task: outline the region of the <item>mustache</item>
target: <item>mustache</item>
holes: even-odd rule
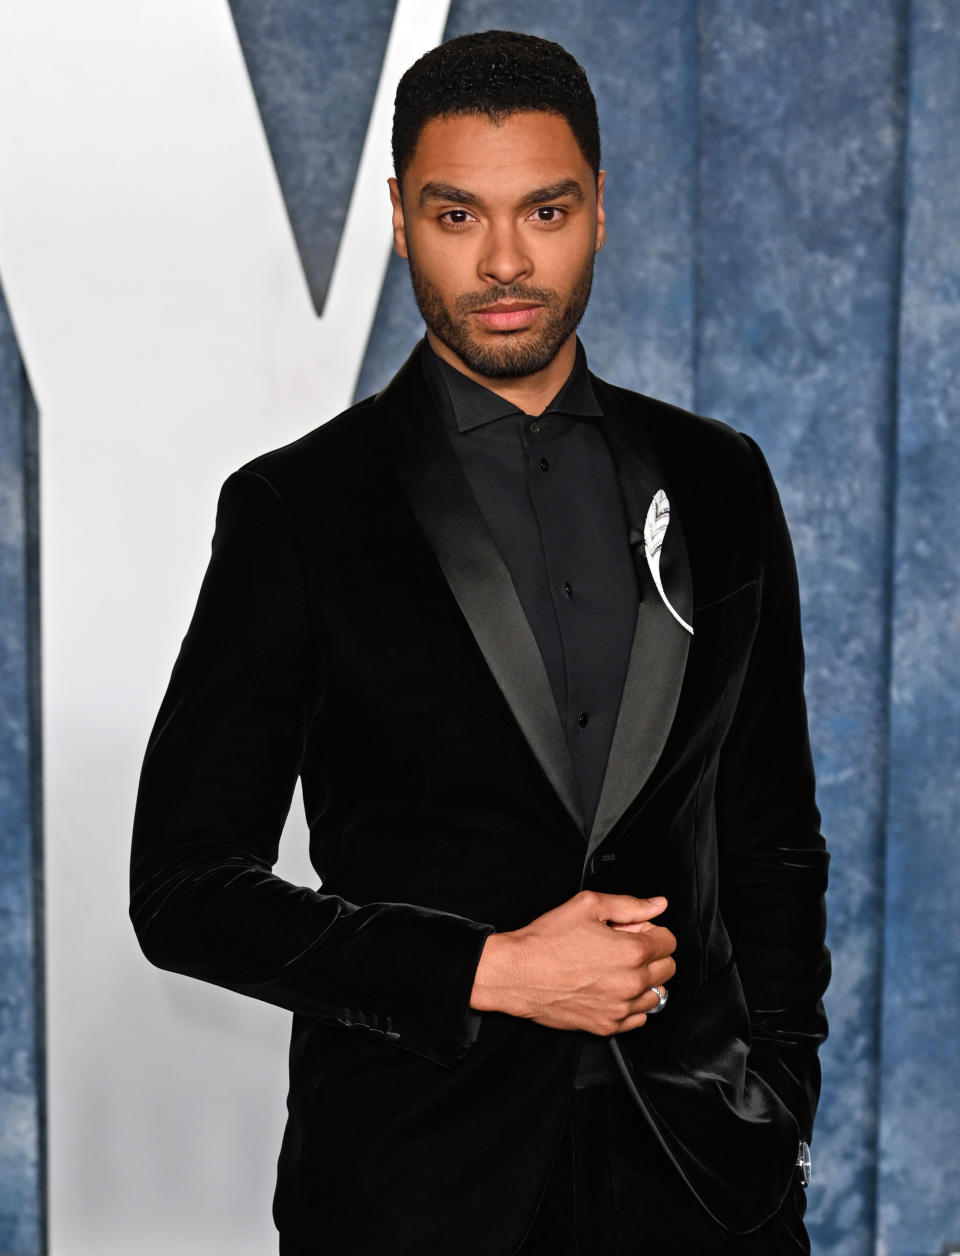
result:
[[[483,309],[502,301],[522,302],[527,301],[548,306],[555,304],[557,300],[557,294],[552,290],[521,285],[489,288],[481,292],[470,292],[461,294],[456,298],[455,307],[457,314],[463,315]]]

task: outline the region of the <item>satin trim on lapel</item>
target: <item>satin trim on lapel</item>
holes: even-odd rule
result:
[[[643,541],[645,516],[655,492],[663,488],[671,502],[671,517],[661,556],[661,578],[668,598],[683,618],[692,621],[693,593],[689,557],[679,515],[654,449],[644,429],[642,418],[602,381],[591,377],[604,412],[603,428],[615,460],[623,494],[640,600],[633,644],[603,785],[588,843],[587,858],[591,856],[643,788],[661,755],[676,713],[690,642],[690,634],[674,619],[657,590],[647,564]]]
[[[406,497],[437,558],[444,575],[493,676],[544,773],[581,832],[585,827],[572,763],[542,657],[506,567],[480,513],[421,376],[417,349],[377,400],[388,447]]]

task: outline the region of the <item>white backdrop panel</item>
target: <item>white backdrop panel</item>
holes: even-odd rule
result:
[[[226,0],[5,0],[0,19],[0,271],[41,413],[41,456],[51,1256],[260,1255],[276,1248],[269,1211],[284,1110],[288,1017],[275,1009],[147,968],[126,916],[129,837],[140,759],[205,566],[218,487],[228,473],[254,454],[293,439],[350,403],[389,253],[389,116],[398,73],[442,36],[449,0],[400,0],[324,317],[313,312]],[[299,882],[315,883],[306,859],[301,808],[296,800],[280,872]]]

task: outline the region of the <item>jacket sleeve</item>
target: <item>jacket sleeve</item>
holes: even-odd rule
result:
[[[758,447],[746,437],[758,467],[763,550],[759,624],[734,718],[722,752],[717,792],[721,911],[731,939],[750,1015],[751,1031],[750,1066],[767,1081],[797,1119],[801,1136],[809,1141],[821,1082],[816,1050],[828,1033],[821,999],[830,976],[830,959],[825,944],[825,895],[828,860],[817,811],[804,694],[804,663],[796,566],[784,514],[769,470]]]
[[[252,471],[240,471],[228,479],[221,494],[211,558],[195,612],[149,742],[141,778],[133,833],[130,915],[142,949],[155,965],[218,984],[360,1035],[392,1043],[446,1066],[466,1049],[469,1000],[480,950],[493,927],[447,913],[399,903],[353,904],[339,897],[292,885],[271,872],[312,722],[319,714],[323,683],[322,664],[311,632],[299,551],[283,502],[269,482]]]

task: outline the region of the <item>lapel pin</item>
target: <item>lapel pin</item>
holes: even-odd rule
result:
[[[662,488],[655,493],[647,513],[644,529],[644,544],[647,561],[654,582],[664,604],[676,621],[693,636],[693,628],[678,613],[671,604],[664,589],[660,572],[660,557],[670,519],[670,503]]]

